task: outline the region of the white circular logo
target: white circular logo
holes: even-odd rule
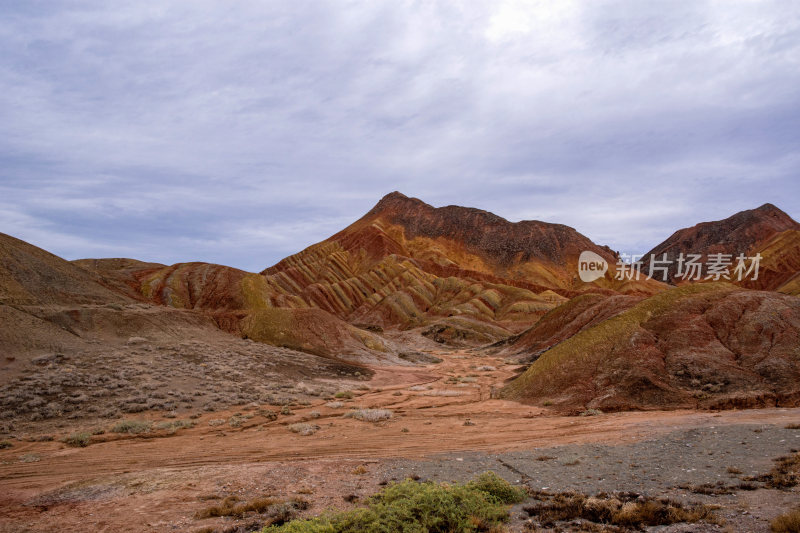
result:
[[[604,276],[608,269],[608,265],[604,258],[597,254],[591,251],[583,251],[579,257],[578,266],[579,276],[582,281],[588,283],[596,280]]]

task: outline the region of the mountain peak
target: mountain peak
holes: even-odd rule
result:
[[[373,215],[385,212],[391,212],[400,209],[404,209],[424,207],[429,208],[433,207],[417,198],[407,196],[399,191],[394,191],[385,195],[370,211],[367,215]]]

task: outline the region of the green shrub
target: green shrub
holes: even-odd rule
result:
[[[509,504],[519,503],[524,500],[526,496],[526,492],[522,489],[515,487],[492,471],[487,471],[480,475],[474,480],[470,482],[467,486],[473,489],[478,490],[494,498],[500,503]]]
[[[353,398],[353,394],[352,392],[348,390],[343,390],[345,391],[340,391],[336,393],[335,393],[334,397],[338,399],[351,399]]]
[[[454,485],[416,482],[410,480],[390,485],[370,499],[367,507],[306,520],[297,520],[278,526],[265,527],[263,533],[328,533],[383,532],[402,531],[408,533],[439,533],[485,531],[496,530],[509,516],[504,500],[517,501],[523,495],[496,475],[486,473],[471,483]]]
[[[91,439],[91,435],[89,433],[81,432],[77,432],[69,435],[63,438],[62,442],[72,447],[87,447],[90,443]]]

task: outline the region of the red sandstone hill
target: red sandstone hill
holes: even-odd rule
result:
[[[601,247],[568,226],[537,221],[510,222],[484,210],[454,206],[435,208],[419,200],[395,192],[386,196],[362,218],[330,238],[283,260],[262,272],[270,283],[275,283],[286,292],[297,295],[310,305],[324,309],[348,320],[406,327],[423,324],[434,317],[469,316],[518,331],[520,324],[529,323],[565,299],[585,291],[613,293],[613,289],[652,295],[664,287],[652,281],[623,284],[612,281],[610,275],[592,284],[584,284],[577,279],[577,258],[582,251],[589,249],[613,263],[616,257],[608,247]]]
[[[344,331],[356,341],[347,348],[351,351],[386,349],[385,343],[369,332],[357,331],[345,323],[404,329],[423,327],[441,342],[479,343],[496,341],[529,326],[548,311],[580,292],[652,294],[664,289],[662,284],[650,281],[621,283],[613,281],[610,275],[589,285],[577,280],[577,255],[588,249],[614,262],[614,254],[567,226],[535,221],[513,223],[483,210],[453,206],[437,208],[399,193],[390,193],[359,220],[327,240],[306,249],[257,274],[208,263],[184,263],[168,266],[125,259],[83,260],[75,262],[101,279],[105,285],[136,299],[173,307],[207,312],[223,330],[280,345],[331,352],[331,339]],[[264,317],[267,309],[272,317],[283,314],[280,323],[307,324],[298,313],[303,309],[316,310],[318,322],[330,325],[327,335],[314,334],[307,338],[299,328],[291,331],[259,326],[253,317]]]
[[[648,273],[651,254],[660,259],[665,254],[673,263],[668,273],[670,282],[682,281],[675,278],[677,267],[675,262],[680,254],[701,253],[705,262],[709,254],[724,253],[737,257],[740,253],[751,256],[763,249],[772,238],[785,231],[795,232],[800,230],[800,225],[785,213],[770,203],[754,209],[739,212],[723,220],[700,223],[692,227],[679,230],[663,242],[652,249],[643,257],[643,272]],[[766,289],[775,290],[797,272],[797,266],[800,262],[800,250],[796,239],[792,242],[786,241],[767,251],[770,260],[775,253],[782,253],[782,258],[772,262],[770,271],[757,286]],[[787,255],[786,246],[792,249]],[[787,261],[786,255],[792,256]]]
[[[544,403],[568,410],[595,408],[606,410],[694,407],[712,408],[793,405],[800,403],[800,299],[774,292],[744,290],[726,283],[704,283],[674,288],[644,300],[627,310],[578,333],[547,350],[523,373],[502,391],[503,397],[536,403]]]

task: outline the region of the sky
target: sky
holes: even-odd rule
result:
[[[397,190],[437,206],[454,204],[482,208],[513,221],[531,219],[568,224],[598,243],[629,253],[644,253],[678,229],[771,202],[800,221],[800,1],[566,1],[421,2],[396,0],[178,1],[143,2],[0,0],[0,230],[69,259],[89,257],[129,257],[156,262],[209,261],[256,272],[337,232],[364,214],[385,194]]]

